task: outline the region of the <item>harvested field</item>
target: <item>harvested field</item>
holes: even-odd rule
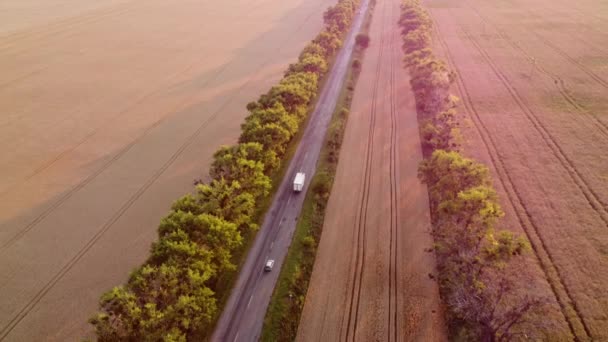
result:
[[[417,178],[418,163],[422,159],[414,101],[406,73],[402,66],[401,37],[397,24],[400,0],[377,0],[370,30],[371,43],[366,54],[352,104],[331,196],[328,203],[323,231],[298,332],[298,340],[303,341],[423,341],[445,341],[437,284],[427,276],[434,271],[434,258],[425,249],[432,247],[427,191]]]
[[[148,254],[151,241],[157,237],[156,228],[172,201],[192,189],[193,179],[204,177],[213,152],[222,144],[233,143],[240,132],[240,124],[247,113],[244,106],[275,83],[304,46],[320,29],[323,12],[334,0],[230,0],[213,2],[144,0],[83,1],[65,0],[48,3],[36,0],[10,1],[0,4],[0,65],[3,71],[0,81],[0,301],[0,340],[78,340],[89,331],[86,321],[95,311],[100,294],[126,280],[130,270],[141,264]]]
[[[547,325],[530,327],[547,331],[549,339],[608,340],[608,153],[608,51],[605,47],[608,37],[608,5],[591,1],[502,0],[489,2],[476,0],[459,1],[427,0],[423,2],[434,19],[436,51],[459,76],[454,91],[461,99],[462,126],[464,153],[483,161],[491,167],[506,215],[504,225],[524,233],[532,244],[533,252],[518,269],[519,275],[527,284],[526,290],[547,297],[551,303],[543,320]]]

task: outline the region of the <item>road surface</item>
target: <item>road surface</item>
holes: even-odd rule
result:
[[[303,137],[284,177],[262,226],[251,249],[231,295],[221,316],[213,336],[212,341],[257,341],[260,335],[266,310],[277,280],[282,263],[289,247],[306,192],[315,171],[317,162],[327,128],[335,108],[346,73],[355,42],[355,36],[360,30],[368,5],[368,0],[363,0],[360,6],[360,10],[353,21],[353,25],[343,47],[338,55],[317,103]],[[307,181],[301,193],[294,193],[292,181],[297,172],[305,172]],[[274,271],[267,273],[263,272],[264,263],[269,259],[275,259]]]

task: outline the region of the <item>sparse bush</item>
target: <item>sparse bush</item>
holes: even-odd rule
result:
[[[340,118],[344,120],[345,119],[347,118],[350,112],[348,108],[341,108],[339,112]]]
[[[332,179],[330,175],[326,172],[319,172],[315,177],[312,187],[313,192],[318,196],[323,199],[328,199],[329,195],[331,189]]]
[[[370,40],[370,39],[369,35],[361,33],[357,35],[355,41],[356,41],[356,45],[360,47],[361,48],[365,49],[369,46]]]

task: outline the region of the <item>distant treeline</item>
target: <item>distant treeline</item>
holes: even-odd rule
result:
[[[300,129],[307,115],[309,106],[319,91],[319,80],[328,72],[328,65],[340,47],[358,6],[359,0],[340,0],[337,5],[329,8],[324,14],[324,29],[302,50],[297,63],[290,65],[280,82],[257,100],[246,105],[250,113],[242,125],[242,133],[237,144],[220,148],[215,154],[209,173],[212,180],[206,184],[197,184],[195,192],[177,200],[166,217],[161,220],[158,230],[158,241],[154,242],[147,261],[130,275],[128,282],[103,294],[100,300],[100,312],[90,319],[99,341],[186,341],[208,336],[221,310],[218,306],[218,299],[232,289],[218,286],[222,277],[236,270],[234,256],[242,254],[247,239],[252,240],[258,227],[254,220],[263,199],[267,198],[272,187],[271,177],[279,170],[289,143]]]
[[[451,340],[484,341],[507,341],[523,331],[522,324],[532,311],[541,308],[542,299],[514,295],[512,279],[505,272],[514,259],[530,248],[527,239],[510,231],[497,229],[497,223],[504,214],[498,202],[497,194],[493,186],[489,170],[486,166],[462,155],[457,142],[458,124],[455,118],[458,98],[450,94],[450,88],[456,76],[433,52],[431,38],[432,20],[418,0],[403,0],[399,24],[402,30],[404,58],[405,65],[411,76],[411,84],[415,97],[425,158],[419,166],[419,177],[428,186],[437,261],[439,286],[442,299],[447,309],[446,316]]]

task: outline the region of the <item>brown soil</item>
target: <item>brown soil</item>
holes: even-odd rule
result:
[[[608,100],[608,49],[604,46],[608,38],[608,6],[594,1],[503,0],[495,1],[468,0],[464,1],[428,0],[424,2],[432,14],[436,27],[436,49],[458,74],[457,85],[454,90],[462,99],[464,153],[486,162],[492,169],[502,203],[507,213],[504,225],[527,235],[535,250],[517,270],[522,280],[520,292],[545,296],[551,303],[545,316],[539,319],[548,325],[540,328],[552,334],[550,339],[571,339],[573,334],[580,340],[608,341],[608,203]]]
[[[190,190],[194,179],[205,175],[212,153],[222,144],[234,143],[246,112],[244,106],[276,82],[307,41],[319,30],[323,12],[334,0],[280,0],[172,1],[148,0],[74,1],[9,0],[0,4],[0,113],[0,291],[0,340],[77,340],[88,331],[86,321],[95,311],[100,294],[127,279],[128,273],[145,259],[159,221],[173,200]]]
[[[366,54],[350,114],[335,181],[329,201],[322,236],[298,333],[298,341],[441,341],[446,339],[436,283],[428,277],[434,271],[434,258],[424,250],[432,246],[427,190],[417,179],[417,166],[422,157],[414,102],[407,75],[402,65],[401,38],[397,24],[400,0],[378,0],[376,6],[370,31],[371,43]]]

